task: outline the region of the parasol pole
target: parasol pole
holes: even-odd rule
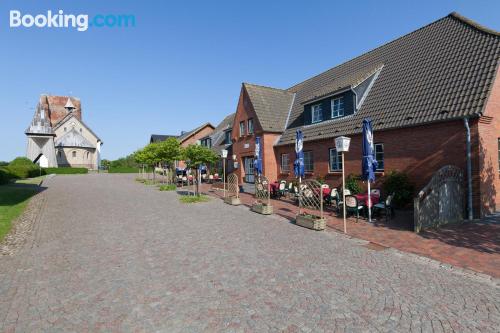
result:
[[[368,207],[368,214],[370,224],[372,222],[371,219],[371,195],[370,184],[370,180],[368,180],[368,204],[367,209]]]

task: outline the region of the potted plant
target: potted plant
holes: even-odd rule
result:
[[[297,225],[308,228],[314,230],[324,230],[326,226],[326,219],[323,217],[303,212],[296,216],[296,220],[295,220]]]
[[[266,202],[264,202],[256,201],[252,206],[251,210],[260,214],[266,215],[270,215],[273,213],[273,209],[272,205]]]

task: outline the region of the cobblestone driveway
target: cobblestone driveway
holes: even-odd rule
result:
[[[216,199],[206,203],[188,206],[179,204],[176,193],[161,192],[133,181],[132,175],[86,175],[82,176],[59,176],[49,180],[43,213],[35,228],[34,239],[15,255],[0,257],[0,331],[38,332],[78,331],[171,332],[252,332],[285,331],[289,332],[378,331],[497,331],[500,326],[500,289],[494,284],[401,256],[391,250],[375,251],[333,232],[314,232],[293,225],[277,217],[262,217],[242,207],[231,207]]]

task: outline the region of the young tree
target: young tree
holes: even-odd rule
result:
[[[133,153],[133,157],[135,162],[140,165],[142,166],[142,170],[141,174],[143,179],[144,179],[144,166],[147,162],[145,152],[144,154],[144,149],[140,149]]]
[[[169,175],[170,177],[168,178],[169,184],[172,180],[174,162],[182,159],[182,152],[181,147],[179,141],[175,138],[168,138],[167,140],[162,142],[158,143],[157,151],[158,157],[160,161],[164,162],[168,165]]]
[[[144,158],[147,165],[152,167],[153,171],[153,182],[155,179],[155,167],[159,162],[160,164],[161,160],[159,150],[159,143],[151,143],[146,146],[143,149]]]
[[[183,159],[187,162],[188,167],[192,168],[196,170],[196,180],[197,178],[196,187],[196,195],[199,196],[199,181],[198,183],[199,175],[199,168],[203,165],[214,163],[220,158],[210,149],[204,146],[192,144],[183,149]]]

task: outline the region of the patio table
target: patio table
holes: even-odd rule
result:
[[[359,204],[361,205],[368,206],[368,194],[366,193],[359,193],[361,194],[356,194],[355,196],[357,199]],[[374,205],[379,203],[380,199],[379,195],[371,194],[371,206],[368,208],[370,208]]]

